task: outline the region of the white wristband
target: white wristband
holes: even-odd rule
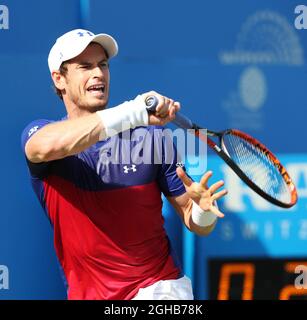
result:
[[[116,107],[96,112],[100,117],[103,124],[104,128],[100,134],[99,140],[103,140],[109,137],[111,137],[123,131],[140,126],[148,126],[148,114],[146,106],[144,99],[140,94],[135,99],[124,103]]]
[[[210,211],[205,211],[202,209],[193,201],[192,208],[192,212],[191,216],[194,223],[202,227],[210,226],[211,225],[216,221],[217,217],[215,214]]]

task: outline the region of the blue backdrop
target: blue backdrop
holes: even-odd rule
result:
[[[69,0],[63,1],[12,0],[1,3],[9,9],[8,28],[0,28],[0,86],[2,113],[1,180],[0,185],[2,208],[0,218],[0,265],[7,266],[9,273],[9,288],[0,288],[0,299],[64,299],[66,295],[53,248],[51,227],[31,189],[20,145],[20,135],[23,128],[31,121],[39,118],[56,119],[64,115],[64,107],[53,92],[47,64],[47,55],[56,38],[65,32],[78,27],[86,28],[96,33],[105,32],[114,36],[119,42],[119,54],[111,63],[111,90],[110,105],[115,105],[140,93],[153,89],[182,102],[182,111],[204,125],[216,130],[233,127],[246,131],[260,139],[282,158],[297,185],[300,198],[298,204],[291,210],[280,210],[263,201],[248,191],[214,155],[210,156],[208,167],[214,171],[215,178],[224,178],[230,193],[220,205],[227,215],[208,238],[200,238],[187,232],[170,206],[165,202],[164,212],[167,228],[187,274],[192,278],[196,297],[200,299],[208,298],[208,259],[216,257],[247,257],[251,256],[280,257],[306,257],[307,227],[306,209],[307,203],[307,159],[305,113],[307,105],[307,71],[306,66],[307,30],[295,28],[294,22],[297,16],[294,11],[298,1],[257,0],[209,1],[193,0],[189,2],[184,1],[156,0],[151,2],[138,0],[88,1]]]

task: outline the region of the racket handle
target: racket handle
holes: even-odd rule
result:
[[[177,126],[186,129],[192,129],[194,126],[191,120],[186,117],[180,113],[178,112],[176,113],[176,117],[172,122]],[[145,103],[149,112],[155,112],[157,106],[159,102],[158,98],[155,96],[149,96],[145,99]]]
[[[159,102],[158,98],[155,96],[149,96],[145,99],[145,103],[147,107],[147,109],[148,111],[154,113]]]
[[[182,114],[178,112],[176,113],[176,117],[172,122],[177,126],[184,129],[193,129],[194,127],[192,121]]]

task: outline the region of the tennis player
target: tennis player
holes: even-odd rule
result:
[[[213,202],[226,194],[226,190],[217,191],[224,184],[221,180],[208,187],[208,181],[213,173],[206,172],[199,183],[193,182],[180,167],[176,167],[177,160],[175,151],[171,163],[149,164],[132,162],[128,164],[118,161],[112,161],[126,150],[131,150],[132,140],[123,136],[128,133],[132,135],[141,132],[145,137],[142,147],[153,155],[159,152],[151,141],[162,138],[164,125],[173,119],[180,106],[178,102],[154,92],[143,93],[131,100],[112,108],[106,108],[109,96],[109,60],[118,53],[117,43],[110,35],[93,33],[82,29],[75,29],[59,37],[49,52],[48,63],[53,83],[66,108],[67,116],[57,121],[41,119],[32,122],[23,130],[22,143],[33,188],[53,227],[55,250],[66,279],[68,299],[194,299],[190,280],[184,276],[173,251],[163,225],[161,192],[167,197],[189,229],[202,236],[212,232],[218,216],[224,216]],[[155,114],[148,114],[145,100],[151,94],[160,100]],[[162,149],[161,159],[166,159],[165,153],[176,148],[173,144]],[[120,146],[114,150],[119,154],[109,156],[111,146]]]

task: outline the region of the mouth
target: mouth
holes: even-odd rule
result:
[[[105,84],[94,84],[96,85],[92,85],[87,88],[88,93],[89,92],[96,97],[104,97],[106,87]]]

